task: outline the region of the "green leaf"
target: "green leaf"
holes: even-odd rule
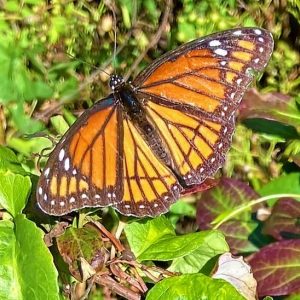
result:
[[[49,251],[43,241],[43,232],[36,227],[34,223],[26,219],[24,215],[18,215],[15,220],[15,225],[10,221],[0,221],[0,272],[1,276],[0,285],[0,299],[13,300],[29,300],[36,299],[59,300],[58,294],[57,273],[53,263],[52,257]]]
[[[51,118],[51,122],[53,126],[58,133],[62,135],[69,129],[69,125],[68,124],[63,117],[64,116],[59,115]]]
[[[46,99],[50,98],[53,94],[53,89],[46,83],[42,81],[37,81],[33,83],[33,88],[34,86],[36,98],[41,99]]]
[[[181,216],[185,216],[194,217],[196,216],[196,210],[194,206],[182,200],[180,200],[171,205],[170,210],[173,214],[177,214]]]
[[[276,194],[299,194],[300,196],[300,173],[292,173],[287,175],[283,175],[275,179],[262,187],[259,191],[259,192],[262,196],[266,196]],[[277,200],[278,199],[273,199],[268,201],[269,205],[274,205],[274,204]]]
[[[164,216],[160,216],[160,217],[146,221],[132,222],[134,223],[128,224],[125,228],[125,232],[131,249],[134,253],[137,258],[148,249],[153,244],[157,241],[164,237],[169,236],[175,236],[175,232],[173,227],[169,220]]]
[[[35,133],[43,129],[45,125],[41,122],[37,120],[30,118],[30,116],[26,115],[24,109],[24,104],[20,102],[16,105],[13,105],[13,106],[9,108],[9,110],[12,116],[12,118],[15,124],[21,133],[23,133],[30,134]]]
[[[0,146],[0,171],[5,171],[3,172],[10,170],[11,172],[23,175],[25,175],[27,174],[21,165],[17,158],[17,157],[13,151],[6,147]]]
[[[165,279],[158,283],[149,291],[147,295],[146,300],[193,300],[197,299],[202,300],[206,299],[215,300],[241,300],[245,298],[239,294],[233,286],[223,280],[217,279],[213,279],[202,274],[189,274]]]
[[[212,255],[212,253],[221,253],[228,251],[228,247],[222,235],[216,231],[211,231],[192,233],[180,236],[176,236],[170,221],[163,216],[144,222],[133,222],[125,227],[125,232],[132,251],[139,260],[157,260],[166,261],[181,258],[191,254],[195,251],[206,247],[210,247],[213,249],[211,253],[205,253],[203,257]],[[204,259],[197,265],[197,269],[201,268],[208,260]],[[192,260],[194,254],[189,258]]]
[[[5,172],[0,172],[0,205],[3,207],[14,217],[22,211],[26,204],[31,188],[31,182],[28,176],[25,177],[21,175],[12,173],[9,171]]]
[[[221,232],[217,231],[204,231],[199,233],[195,233],[192,235],[197,235],[198,241],[197,239],[198,248],[191,253],[186,255],[179,258],[174,259],[169,269],[170,271],[184,273],[198,273],[204,266],[208,261],[218,255],[229,251],[229,247],[226,241],[224,236]],[[187,237],[185,242],[190,243]]]

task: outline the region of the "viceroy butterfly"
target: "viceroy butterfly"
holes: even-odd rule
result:
[[[64,136],[54,149],[40,178],[37,189],[37,200],[40,207],[44,212],[54,215],[62,215],[84,207],[97,207],[112,206],[124,215],[145,216],[154,216],[167,212],[171,204],[177,200],[186,188],[201,183],[216,172],[222,165],[230,145],[235,123],[235,113],[245,91],[252,80],[254,71],[261,72],[268,62],[273,49],[273,38],[269,32],[260,28],[238,28],[210,35],[190,42],[164,55],[152,63],[131,82],[126,83],[121,76],[113,75],[110,80],[111,94],[84,112]]]

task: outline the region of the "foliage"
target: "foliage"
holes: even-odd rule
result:
[[[86,281],[88,292],[94,279],[98,287],[90,291],[89,299],[111,298],[104,286],[112,288],[117,294],[132,299],[149,290],[146,299],[193,299],[202,297],[208,299],[244,299],[238,284],[218,278],[216,268],[228,251],[243,256],[251,266],[257,283],[259,296],[281,296],[287,299],[298,299],[300,294],[299,283],[299,250],[300,140],[299,136],[300,104],[299,48],[300,9],[298,1],[256,1],[216,0],[210,1],[174,0],[166,28],[162,29],[160,39],[147,53],[143,53],[158,31],[166,5],[166,1],[74,1],[9,0],[0,2],[0,145],[0,194],[0,299],[61,299],[85,297],[80,280]],[[236,132],[224,167],[218,176],[222,178],[217,186],[208,191],[185,197],[175,204],[167,215],[152,219],[139,220],[130,218],[122,218],[110,209],[80,212],[62,220],[43,215],[38,209],[35,200],[35,186],[39,173],[38,152],[46,155],[83,110],[108,94],[108,74],[115,72],[133,77],[155,58],[185,42],[210,33],[238,26],[261,26],[271,31],[275,40],[275,48],[271,61],[255,87],[245,95],[239,111]],[[117,21],[117,54],[114,58],[114,11]],[[232,261],[231,274],[241,270]],[[136,68],[131,69],[141,54],[143,59]],[[43,166],[46,160],[43,155],[39,163]],[[122,223],[125,228],[120,237]]]

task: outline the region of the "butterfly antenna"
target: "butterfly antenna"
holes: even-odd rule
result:
[[[104,73],[109,76],[111,75],[102,68],[98,67],[97,67],[91,63],[88,62],[84,60],[82,60],[78,58],[70,53],[66,52],[67,55],[76,60],[84,64],[88,64],[89,65],[94,69],[98,71],[98,70]]]
[[[112,11],[114,22],[114,45],[113,60],[113,64],[114,74],[116,71],[116,59],[117,43],[117,21],[115,11],[112,7]]]

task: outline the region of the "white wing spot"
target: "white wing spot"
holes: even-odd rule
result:
[[[260,62],[259,61],[259,58],[257,58],[253,61],[256,63]]]
[[[42,187],[39,187],[38,191],[39,195],[42,195],[43,191]]]
[[[224,111],[227,111],[228,107],[226,106],[224,106],[223,110],[224,108]]]
[[[84,193],[81,195],[81,198],[86,199],[89,197]]]
[[[240,78],[238,79],[236,80],[238,81],[236,81],[238,85],[240,85],[242,81],[242,79]]]
[[[259,49],[259,53],[260,51],[261,53],[264,51],[263,47],[260,47]]]
[[[66,158],[64,164],[64,168],[67,172],[69,170],[70,166],[70,162],[69,158]]]
[[[242,31],[240,30],[236,30],[238,31],[233,32],[233,35],[237,35],[238,36],[242,34]]]
[[[139,205],[139,209],[140,208],[142,209],[146,207],[143,205]]]
[[[257,29],[254,30],[255,34],[260,35],[262,34],[261,30]]]
[[[111,195],[113,194],[109,193],[106,195],[110,198],[113,196]]]
[[[96,194],[95,197],[96,199],[100,199],[100,195]]]
[[[220,46],[221,45],[220,41],[216,40],[211,41],[209,42],[209,46],[213,47],[216,46]]]
[[[74,203],[75,202],[75,198],[73,197],[72,196],[69,200],[70,203]]]
[[[221,116],[225,116],[225,114],[222,110],[221,115]]]
[[[193,177],[189,174],[188,174],[187,178],[189,178],[189,179]]]
[[[264,39],[261,37],[260,37],[257,39],[261,42],[264,42]]]
[[[169,197],[167,196],[165,196],[164,199],[165,200],[169,199]]]
[[[209,161],[211,161],[212,164],[215,160],[215,158],[213,158]]]
[[[227,62],[226,61],[222,61],[219,63],[223,66],[225,66]]]
[[[125,206],[125,208],[130,208],[130,205],[127,204],[123,206]]]
[[[228,52],[229,51],[219,48],[214,51],[214,52],[219,55],[222,56],[226,56]]]
[[[43,196],[45,202],[46,200],[47,202],[47,197],[48,199],[47,194],[44,194],[44,198]]]
[[[224,133],[225,135],[228,130],[226,126],[223,131]]]
[[[61,207],[65,206],[65,202],[63,201],[61,201],[60,204]]]
[[[64,157],[65,154],[65,150],[63,149],[61,149],[59,153],[59,161],[62,161]]]
[[[54,204],[55,206],[55,200],[51,200],[50,204],[53,206]]]
[[[114,199],[116,196],[116,195],[113,191],[112,196]]]
[[[202,166],[200,169],[200,173],[201,173],[205,170],[204,169]]]
[[[155,208],[159,206],[158,205],[156,202],[154,205]]]
[[[232,98],[233,99],[235,95],[235,93],[231,93],[230,98]]]
[[[50,170],[50,168],[47,168],[44,172],[44,176],[47,177],[48,177]]]
[[[223,147],[223,143],[220,143],[218,146],[219,150],[220,149]]]
[[[76,175],[77,173],[76,169],[75,168],[72,172],[73,175]]]

